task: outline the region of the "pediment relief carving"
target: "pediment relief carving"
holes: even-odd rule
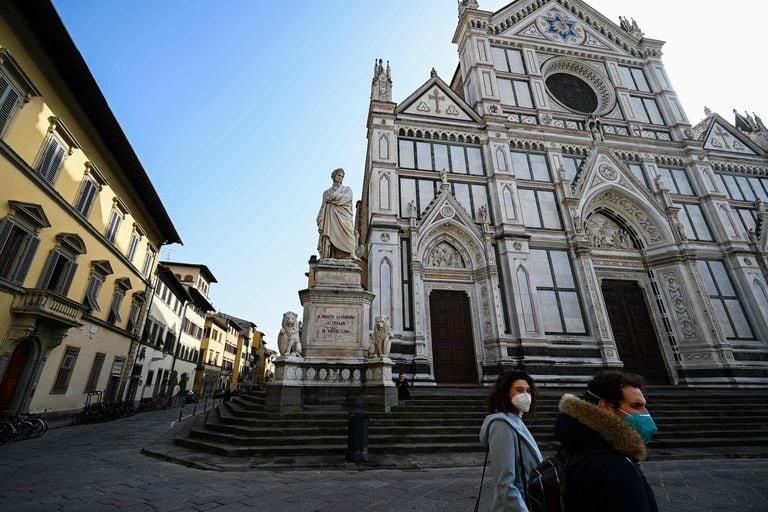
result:
[[[427,267],[465,269],[466,265],[461,255],[457,249],[447,242],[439,242],[427,255],[425,264]]]
[[[630,233],[608,217],[599,213],[594,213],[585,223],[584,230],[590,244],[594,248],[622,249],[624,250],[635,249],[635,247]]]

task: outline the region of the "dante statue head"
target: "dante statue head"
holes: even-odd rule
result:
[[[345,171],[342,168],[338,168],[333,171],[332,170],[331,176],[334,183],[336,183],[338,178],[338,181],[339,185],[342,181],[345,175]]]

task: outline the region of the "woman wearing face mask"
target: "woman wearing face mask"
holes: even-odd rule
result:
[[[492,512],[528,512],[525,500],[525,487],[531,471],[538,466],[543,458],[533,437],[523,422],[523,417],[531,419],[535,418],[536,397],[537,393],[535,383],[531,376],[522,371],[514,370],[500,374],[487,399],[489,413],[483,422],[480,433],[480,441],[488,450],[494,493],[492,507]]]
[[[568,475],[564,492],[565,510],[581,510],[593,512],[658,512],[654,494],[643,473],[639,463],[646,455],[646,445],[656,430],[656,426],[646,407],[647,403],[642,389],[644,380],[638,375],[616,371],[601,371],[590,381],[583,399],[566,393],[560,401],[560,413],[555,424],[555,434],[569,458]]]

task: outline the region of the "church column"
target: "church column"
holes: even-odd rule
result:
[[[583,296],[585,311],[584,311],[592,338],[598,343],[603,363],[612,366],[617,366],[620,361],[617,347],[610,326],[603,294],[595,271],[591,248],[587,240],[586,234],[580,225],[578,226],[569,245],[575,256],[574,261],[574,270],[577,275],[577,280],[580,285]]]
[[[375,60],[368,120],[368,159],[366,163],[365,192],[368,196],[368,211],[359,213],[368,216],[368,233],[358,233],[362,241],[367,235],[368,290],[376,295],[372,304],[370,326],[372,330],[375,317],[382,315],[390,318],[390,324],[397,332],[403,325],[403,318],[400,240],[398,220],[399,214],[399,199],[397,177],[398,146],[395,109],[397,104],[392,101],[392,90],[391,69],[388,62],[384,65],[383,59]]]

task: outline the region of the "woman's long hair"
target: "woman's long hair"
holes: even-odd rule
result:
[[[529,412],[524,414],[524,418],[532,420],[536,418],[536,409],[538,401],[538,390],[532,377],[527,373],[521,370],[509,370],[499,375],[486,400],[486,403],[489,413],[502,412],[517,414],[520,412],[511,402],[509,395],[510,389],[515,381],[520,380],[525,380],[528,384],[531,390],[531,406]]]

